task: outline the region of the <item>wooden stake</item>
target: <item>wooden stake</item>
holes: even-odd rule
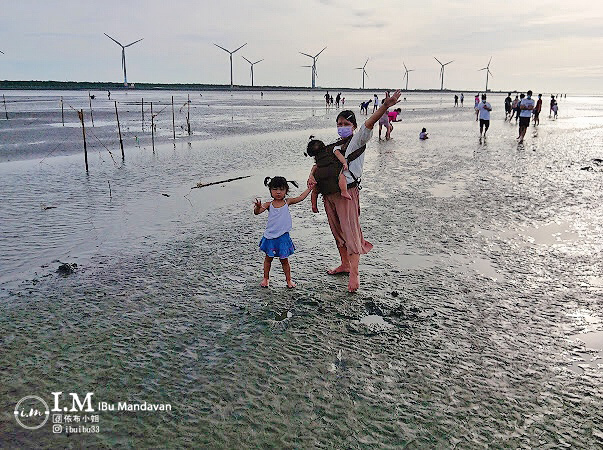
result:
[[[115,109],[117,121],[119,138],[120,145],[122,156],[122,160],[125,160],[125,156],[124,151],[122,136],[121,132],[119,119],[117,107],[117,103],[118,102],[114,101],[115,105]]]
[[[141,101],[141,105],[142,123],[142,131],[144,131],[144,98],[143,97]]]
[[[6,103],[5,96],[3,93],[3,99],[5,111],[5,114],[6,120],[9,120],[8,116]]]
[[[172,103],[172,113],[173,131],[173,138],[175,141],[175,123],[174,106],[174,96],[171,97]]]
[[[62,123],[63,128],[64,126],[64,105],[63,98],[61,95],[61,109]]]
[[[154,141],[154,123],[153,108],[153,104],[154,103],[150,102],[151,116],[151,120],[152,138],[152,145],[153,153],[155,152]]]
[[[90,107],[91,117],[92,126],[94,127],[94,121],[93,117],[92,104],[91,102],[92,98],[89,91],[89,103]]]
[[[188,106],[187,119],[187,125],[188,133],[189,137],[191,135],[190,118],[190,93],[188,96],[188,103],[187,101]]]
[[[83,138],[84,148],[85,160],[86,172],[89,173],[88,164],[87,148],[85,131],[84,118],[83,109],[79,111],[78,110],[78,115],[81,122],[82,128]]]

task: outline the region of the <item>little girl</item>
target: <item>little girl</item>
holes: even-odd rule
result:
[[[283,177],[277,176],[272,178],[266,177],[263,184],[269,188],[273,201],[262,204],[260,199],[255,198],[254,207],[254,214],[257,215],[267,210],[269,211],[266,229],[259,245],[260,249],[266,253],[263,268],[263,279],[260,285],[268,288],[271,264],[274,257],[279,257],[286,279],[288,288],[292,288],[297,285],[292,281],[288,257],[294,253],[295,247],[289,235],[292,225],[292,221],[289,206],[304,200],[310,192],[310,188],[306,189],[302,194],[294,198],[286,198],[288,191],[288,182],[298,187],[294,181],[288,181]]]

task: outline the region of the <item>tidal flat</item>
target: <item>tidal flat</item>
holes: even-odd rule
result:
[[[524,145],[516,145],[517,126],[504,121],[503,95],[492,95],[493,112],[488,138],[481,141],[471,102],[453,109],[452,94],[408,94],[390,142],[378,141],[376,128],[367,148],[361,194],[361,224],[374,249],[360,260],[361,289],[348,295],[346,276],[328,277],[325,272],[338,261],[322,204],[314,215],[308,200],[292,207],[295,254],[290,258],[296,289],[287,289],[278,263],[273,266],[270,288],[260,288],[263,255],[257,248],[267,217],[252,215],[253,198],[269,199],[263,177],[282,175],[304,185],[313,160],[303,156],[310,133],[325,141],[336,139],[336,109],[325,109],[320,93],[191,93],[193,137],[183,127],[189,93],[179,92],[173,140],[170,93],[152,92],[111,93],[124,112],[125,161],[121,155],[107,93],[96,93],[94,128],[90,122],[89,174],[84,167],[81,132],[74,111],[89,105],[87,93],[63,93],[73,107],[65,128],[62,124],[57,92],[9,95],[9,120],[0,120],[0,224],[0,443],[2,447],[106,447],[469,448],[502,447],[522,448],[597,447],[603,445],[602,233],[603,147],[603,97],[570,97],[561,100],[558,120],[548,119],[546,104],[539,128],[530,127]],[[170,411],[98,411],[98,434],[52,433],[51,422],[34,431],[19,426],[12,414],[19,399],[32,394],[51,401],[53,391],[65,393],[93,393],[93,403],[171,404]],[[155,150],[135,96],[167,107],[159,114]],[[361,94],[346,95],[346,106],[358,113]],[[72,274],[55,273],[61,263],[78,264]],[[193,186],[243,176],[248,178],[201,188]],[[417,139],[422,126],[431,134],[427,142]]]

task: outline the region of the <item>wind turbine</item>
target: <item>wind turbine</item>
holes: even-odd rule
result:
[[[441,66],[440,74],[441,82],[441,90],[443,90],[444,80],[444,70],[445,66],[453,62],[453,60],[450,61],[444,64],[441,63],[438,59],[434,57],[436,60]]]
[[[254,62],[252,62],[243,56],[242,56],[251,66],[251,85],[253,88],[254,84],[254,77],[253,66],[258,63],[264,60],[262,58],[261,60]]]
[[[311,67],[312,69],[312,88],[315,88],[316,86],[317,69],[316,68],[316,61],[318,57],[327,47],[324,47],[319,53],[314,56],[311,55],[306,53],[300,52],[299,53],[303,55],[307,56],[313,59],[313,63],[312,66],[302,66],[305,67]]]
[[[488,92],[488,85],[489,75],[493,75],[492,74],[489,69],[490,64],[492,59],[492,57],[491,57],[488,64],[485,68],[479,69],[478,71],[486,70],[487,77],[486,78],[486,87],[485,92]]]
[[[411,72],[415,70],[413,69],[407,69],[403,61],[403,65],[405,69],[405,74],[403,78],[403,81],[405,77],[406,79],[406,85],[405,90],[408,91],[408,81],[409,75],[408,77],[409,72]]]
[[[228,53],[229,53],[230,59],[230,87],[232,90],[233,86],[233,70],[232,59],[232,55],[246,45],[248,44],[246,43],[244,44],[238,48],[232,51],[230,51],[214,43],[214,45]]]
[[[369,59],[368,57],[365,63],[362,67],[355,68],[355,70],[362,70],[362,89],[366,88],[365,87],[365,74],[368,78],[368,74],[365,69]]]
[[[125,48],[133,45],[143,40],[145,38],[142,38],[127,45],[123,45],[115,39],[108,35],[108,34],[104,33],[106,36],[112,40],[122,48],[122,66],[124,73],[124,86],[128,86],[127,78],[126,69]]]

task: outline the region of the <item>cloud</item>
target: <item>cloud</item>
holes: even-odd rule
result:
[[[372,19],[370,20],[365,20],[361,22],[355,21],[357,22],[350,23],[352,27],[361,29],[366,28],[381,29],[387,27],[388,23],[378,20]]]
[[[401,82],[403,74],[402,60],[415,71],[411,75],[412,87],[438,87],[439,66],[432,57],[456,61],[446,69],[446,86],[482,86],[483,72],[478,72],[492,55],[493,89],[529,82],[530,73],[540,75],[534,83],[571,83],[581,90],[580,73],[587,77],[601,76],[595,49],[603,45],[603,3],[583,0],[556,0],[488,2],[481,0],[423,0],[419,2],[404,0],[382,0],[374,4],[359,0],[318,0],[296,4],[296,9],[281,0],[200,2],[193,0],[171,0],[169,9],[160,0],[105,0],[102,9],[87,1],[65,0],[59,3],[37,0],[33,9],[32,2],[4,1],[0,27],[1,49],[10,56],[2,56],[4,77],[11,79],[73,78],[77,76],[95,81],[119,71],[119,49],[104,36],[103,31],[126,43],[145,37],[128,56],[132,77],[145,76],[144,81],[222,83],[229,77],[228,57],[212,43],[233,49],[244,43],[249,43],[233,60],[235,82],[247,82],[249,67],[239,55],[255,60],[266,58],[258,68],[255,78],[265,84],[308,85],[309,71],[299,66],[308,64],[308,59],[297,52],[316,53],[328,45],[319,62],[320,84],[356,87],[362,82],[358,72],[351,69],[363,65],[368,57],[369,86],[388,86]]]
[[[603,13],[589,9],[583,10],[568,12],[564,12],[564,14],[556,15],[542,15],[528,19],[525,25],[532,26],[546,26],[568,24],[575,24],[587,22],[597,22],[600,26],[603,19]]]
[[[603,65],[593,65],[589,66],[574,66],[557,68],[555,71],[557,76],[560,76],[570,78],[597,77],[603,77]]]

